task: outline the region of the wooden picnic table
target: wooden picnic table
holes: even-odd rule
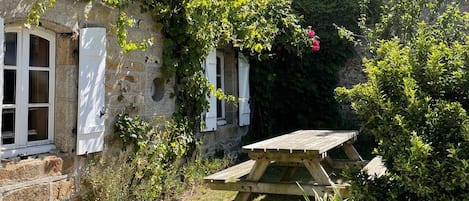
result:
[[[336,188],[346,188],[346,185],[335,184],[331,179],[325,169],[324,165],[334,168],[341,168],[348,164],[364,163],[362,159],[352,144],[357,139],[358,131],[328,130],[300,130],[252,144],[241,147],[247,153],[251,160],[245,162],[213,174],[204,178],[209,187],[216,190],[231,190],[239,192],[234,200],[241,201],[245,201],[251,198],[251,193],[285,194],[300,195],[304,195],[295,182],[289,181],[299,167],[305,167],[313,178],[313,182],[301,183],[308,195],[314,195],[313,189],[320,194],[324,192],[333,192],[332,185]],[[260,181],[267,169],[270,165],[278,165],[287,167],[280,181],[276,182],[264,182]],[[344,151],[348,158],[347,160],[334,160],[328,156],[328,151],[337,147],[341,147]]]

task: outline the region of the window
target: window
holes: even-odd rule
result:
[[[203,64],[204,70],[209,83],[215,85],[216,89],[221,89],[224,93],[237,96],[240,100],[239,105],[227,104],[213,96],[206,97],[211,106],[204,114],[204,125],[202,125],[202,131],[213,131],[217,130],[217,126],[246,126],[250,124],[249,91],[249,60],[241,53],[236,51],[234,48],[227,47],[211,51],[207,57]]]
[[[224,53],[221,51],[217,51],[216,60],[216,89],[220,89],[225,92],[225,77],[224,79],[225,74]],[[222,125],[226,124],[225,116],[225,101],[217,99],[217,125]]]
[[[55,63],[55,34],[41,28],[37,28],[27,29],[20,26],[15,27],[6,27],[4,38],[5,50],[3,66],[3,93],[1,134],[1,148],[4,155],[11,155],[31,154],[48,151],[52,148],[53,136],[54,93]]]

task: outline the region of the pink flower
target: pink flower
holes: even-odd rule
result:
[[[312,49],[313,52],[316,52],[320,50],[320,46],[319,45],[317,46],[313,46]]]
[[[319,51],[320,49],[320,41],[318,40],[313,40],[312,43],[312,51],[315,52]]]
[[[320,41],[318,40],[313,40],[312,42],[312,46],[320,46]]]
[[[315,31],[311,29],[310,31],[309,29],[308,36],[309,38],[313,38],[315,35]]]

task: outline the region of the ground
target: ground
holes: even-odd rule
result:
[[[181,200],[184,201],[231,201],[235,198],[236,192],[230,191],[220,191],[208,189],[206,186],[199,186],[189,191],[184,194]],[[295,196],[275,195],[256,195],[255,201],[304,201],[304,198],[300,196]]]

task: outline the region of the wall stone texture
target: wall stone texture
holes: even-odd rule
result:
[[[20,200],[25,201],[43,201],[50,200],[50,185],[48,184],[38,184],[40,185],[35,185],[26,187],[21,189],[5,193],[3,196],[3,201],[16,201]]]

